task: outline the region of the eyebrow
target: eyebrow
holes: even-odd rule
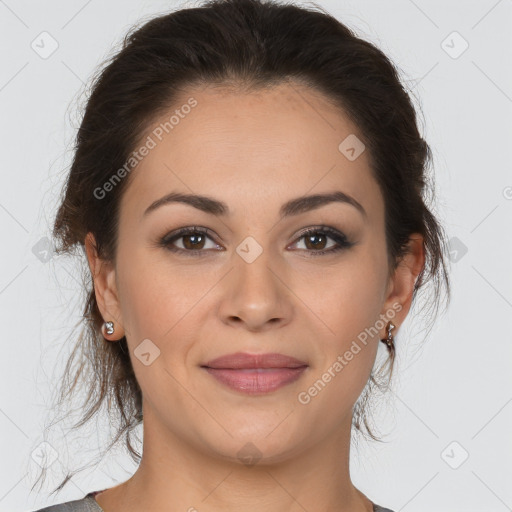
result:
[[[356,208],[366,219],[367,213],[361,204],[351,196],[341,191],[335,191],[335,192],[298,197],[283,204],[279,213],[281,219],[317,209],[323,206],[334,202],[348,204]],[[231,215],[229,208],[226,203],[204,195],[186,194],[176,192],[172,192],[153,202],[143,213],[143,217],[165,205],[173,203],[180,203],[189,205],[206,213],[218,216],[227,216]]]

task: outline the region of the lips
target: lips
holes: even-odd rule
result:
[[[207,372],[219,382],[235,391],[251,395],[260,395],[274,391],[297,380],[304,372],[308,368],[308,364],[295,358],[276,353],[258,354],[248,354],[239,352],[214,359],[202,366]]]
[[[305,362],[292,357],[277,353],[253,354],[239,352],[219,357],[208,362],[202,366],[215,369],[238,369],[293,368],[307,366],[309,365]]]

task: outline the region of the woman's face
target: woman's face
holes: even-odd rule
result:
[[[174,112],[154,124],[147,147],[151,147],[135,169],[121,202],[117,259],[105,278],[106,288],[96,287],[102,314],[126,334],[135,373],[143,393],[145,430],[169,446],[179,441],[214,456],[242,462],[253,456],[279,461],[350,430],[352,408],[369,377],[388,319],[398,326],[408,312],[415,275],[406,269],[388,279],[383,197],[370,171],[368,151],[362,149],[358,129],[317,94],[302,86],[283,84],[270,90],[247,94],[215,89],[193,90],[177,104],[178,113],[170,130],[161,128]],[[230,370],[211,372],[204,366],[217,357],[239,352],[251,354],[277,353],[298,359],[306,366],[300,370]],[[206,196],[212,201],[170,201],[146,210],[156,201],[170,194]],[[198,227],[208,233],[195,232],[173,237],[180,228]],[[336,194],[339,200],[306,200],[310,196]],[[273,389],[274,384],[287,376],[292,380]],[[231,386],[218,379],[230,378]]]

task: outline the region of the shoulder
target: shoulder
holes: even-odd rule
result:
[[[99,506],[96,501],[91,495],[84,496],[84,498],[50,506],[45,508],[34,511],[35,512],[103,512]]]

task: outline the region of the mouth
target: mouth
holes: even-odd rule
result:
[[[305,362],[292,357],[274,353],[262,354],[249,354],[241,352],[220,357],[210,361],[201,367],[222,384],[236,391],[252,395],[260,395],[274,391],[299,379],[309,365]]]

